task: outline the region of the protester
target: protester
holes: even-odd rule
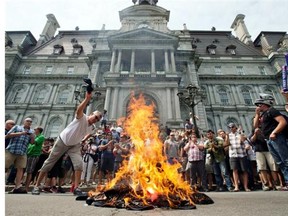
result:
[[[48,171],[51,170],[54,165],[64,153],[68,152],[67,153],[70,157],[74,167],[75,171],[75,183],[74,195],[83,195],[83,192],[78,188],[81,176],[83,166],[82,163],[82,158],[80,150],[81,141],[85,135],[92,133],[93,129],[93,124],[99,121],[102,117],[101,112],[95,111],[88,116],[84,114],[84,110],[88,104],[92,96],[92,93],[87,91],[84,100],[79,104],[77,108],[75,117],[73,121],[61,132],[54,145],[48,158],[44,163],[41,169],[35,186],[33,190],[32,189],[32,194],[39,195],[40,193],[39,186],[42,180]]]
[[[34,132],[31,128],[32,120],[31,118],[26,118],[23,123],[23,125],[16,125],[9,131],[5,137],[5,139],[10,138],[11,138],[10,142],[6,149],[5,154],[5,166],[6,172],[14,163],[14,165],[17,170],[15,182],[15,188],[10,192],[13,193],[27,193],[27,191],[21,189],[21,183],[24,171],[24,168],[26,168],[27,160],[27,153],[28,144],[30,143],[34,143]]]
[[[278,110],[273,107],[275,100],[273,96],[268,94],[261,93],[259,98],[253,103],[257,106],[255,110],[254,127],[256,128],[260,128],[267,143],[269,151],[272,155],[276,163],[279,167],[284,177],[285,185],[282,189],[288,191],[288,145],[286,137],[287,134],[284,133],[284,129],[287,124],[285,119],[279,110]]]

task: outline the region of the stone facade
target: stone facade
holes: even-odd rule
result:
[[[174,128],[181,128],[185,119],[189,117],[190,108],[179,100],[177,93],[184,90],[189,83],[197,86],[205,93],[206,98],[195,106],[195,112],[199,118],[198,125],[201,131],[209,129],[215,130],[220,128],[227,129],[226,125],[230,122],[240,123],[245,131],[251,131],[251,121],[255,108],[253,102],[261,91],[273,94],[276,99],[276,108],[283,109],[284,100],[280,93],[281,66],[285,64],[284,54],[287,50],[287,32],[261,32],[253,43],[244,22],[245,15],[237,15],[231,26],[235,32],[236,38],[231,31],[218,31],[214,28],[210,31],[198,31],[188,30],[185,23],[182,30],[170,30],[167,26],[169,19],[170,11],[158,6],[156,1],[134,1],[134,5],[119,12],[122,26],[119,30],[106,30],[104,25],[101,30],[89,31],[81,31],[77,28],[70,31],[60,31],[55,35],[57,30],[60,26],[53,14],[47,14],[47,22],[38,42],[29,31],[7,31],[5,35],[5,99],[6,105],[5,119],[13,119],[20,125],[25,117],[32,117],[34,126],[39,125],[44,126],[44,135],[54,137],[72,121],[79,100],[75,100],[75,91],[82,92],[83,77],[89,77],[97,87],[96,90],[101,92],[101,96],[94,95],[92,101],[86,110],[87,114],[95,110],[108,110],[109,121],[114,122],[126,115],[127,109],[132,93],[136,96],[143,93],[148,103],[155,103],[155,113],[159,119],[159,123]]]

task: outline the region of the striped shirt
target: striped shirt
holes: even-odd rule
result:
[[[230,132],[232,133],[229,133],[229,139],[230,143],[229,150],[229,157],[232,158],[240,157],[241,158],[247,156],[244,143],[241,142],[241,134],[237,133],[239,132],[234,133]]]
[[[188,161],[192,162],[193,161],[197,161],[204,160],[204,151],[199,149],[198,147],[199,143],[198,141],[195,145],[195,143],[191,141],[189,141],[184,148],[188,148],[187,152],[188,156]]]

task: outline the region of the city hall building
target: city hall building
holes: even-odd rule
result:
[[[170,11],[157,5],[157,0],[134,0],[130,7],[119,11],[121,27],[116,30],[107,30],[103,24],[103,29],[84,31],[78,29],[56,32],[60,25],[53,14],[47,14],[47,21],[39,38],[35,38],[30,31],[6,31],[5,36],[5,119],[13,119],[18,124],[22,124],[24,118],[29,117],[33,118],[33,126],[40,125],[44,128],[45,137],[55,137],[73,120],[75,113],[75,109],[84,96],[83,78],[90,78],[94,85],[93,98],[86,110],[87,114],[97,109],[101,111],[107,109],[109,121],[114,122],[127,115],[127,108],[132,94],[136,97],[141,94],[145,97],[147,104],[155,103],[155,114],[159,119],[159,124],[166,125],[171,128],[182,128],[186,118],[190,118],[191,110],[198,117],[197,124],[201,132],[210,129],[215,130],[221,128],[227,131],[227,123],[234,122],[238,124],[248,133],[251,129],[251,120],[254,116],[255,106],[252,102],[263,92],[271,94],[276,98],[276,108],[284,111],[284,99],[280,93],[281,83],[281,68],[285,63],[284,55],[288,50],[288,37],[286,32],[275,32],[261,31],[253,42],[244,21],[245,15],[236,14],[227,31],[218,31],[214,28],[203,31],[187,29],[184,23],[183,29],[172,30],[167,27],[170,17]],[[179,92],[183,92],[185,97],[188,85],[198,87],[190,99],[180,101]]]

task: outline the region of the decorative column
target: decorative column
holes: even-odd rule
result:
[[[115,120],[116,120],[116,109],[118,108],[117,103],[118,105],[118,97],[119,99],[118,95],[119,91],[119,87],[115,87],[117,88],[114,88],[113,94],[113,98],[112,105],[113,103],[112,109],[112,113],[111,118]]]
[[[52,104],[55,99],[58,87],[58,84],[54,84],[52,88],[51,94],[49,98],[48,103],[51,103]]]
[[[169,51],[165,50],[165,72],[168,73],[169,71],[169,65],[168,52]]]
[[[131,54],[131,58],[130,73],[133,74],[134,74],[135,70],[135,50],[132,50]]]
[[[28,91],[27,90],[28,94],[26,94],[26,98],[25,98],[24,102],[31,103],[32,102],[31,99],[33,95],[34,94],[29,94],[29,92],[34,92],[34,91],[36,84],[37,83],[34,83],[30,85]]]
[[[113,50],[112,55],[110,67],[110,72],[116,72],[114,71],[115,69],[115,64],[116,54],[116,50]]]
[[[92,80],[93,83],[95,84],[99,83],[97,81],[99,74],[99,70],[100,64],[96,59],[94,62],[93,60],[92,71],[95,71],[94,76]]]
[[[181,119],[181,113],[180,108],[179,97],[177,96],[178,90],[177,86],[175,89],[174,87],[174,90],[173,95],[174,93],[175,108],[176,119]]]
[[[170,50],[171,62],[172,69],[172,73],[176,73],[175,56],[174,58],[174,50]]]
[[[167,105],[167,109],[168,119],[172,119],[172,114],[171,99],[171,92],[170,88],[166,88],[166,95]]]
[[[232,90],[232,95],[234,99],[234,103],[237,104],[237,102],[241,102],[239,103],[242,104],[242,100],[240,100],[238,91],[237,90],[235,86],[236,85],[233,85],[231,86]]]
[[[105,101],[104,105],[104,109],[108,111],[109,106],[110,102],[111,92],[111,87],[108,87],[106,93]]]
[[[122,50],[118,50],[118,57],[117,61],[116,72],[119,73],[121,68],[121,62],[122,54]]]
[[[156,73],[155,66],[155,52],[153,48],[151,51],[151,74],[155,74]]]
[[[208,85],[208,89],[210,100],[210,101],[212,105],[216,103],[215,96],[215,89],[213,87],[215,86]]]

